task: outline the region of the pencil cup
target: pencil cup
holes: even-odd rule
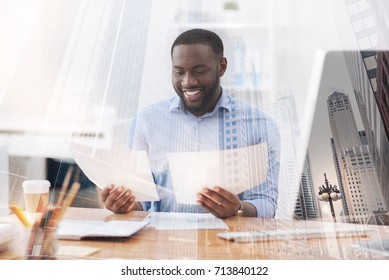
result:
[[[48,227],[44,229],[44,240],[43,240],[39,258],[42,259],[56,259],[57,247],[56,230],[58,230],[54,227]]]
[[[50,182],[46,180],[28,180],[23,182],[24,199],[26,212],[34,213],[43,211],[47,209],[49,198],[49,194]]]
[[[48,205],[48,208],[41,215],[40,219],[36,220],[32,227],[29,238],[26,250],[26,259],[55,259],[57,250],[57,242],[56,233],[59,221],[62,217],[62,207],[57,207],[52,205]]]

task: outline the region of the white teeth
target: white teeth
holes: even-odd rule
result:
[[[193,96],[199,93],[201,91],[198,90],[194,90],[196,91],[185,91],[183,92],[189,96]]]

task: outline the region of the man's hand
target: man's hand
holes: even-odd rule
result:
[[[123,214],[131,211],[136,205],[135,198],[132,194],[131,190],[123,188],[123,186],[117,187],[111,184],[103,189],[101,195],[102,193],[102,199],[106,208],[116,213]],[[139,208],[138,206],[134,208]]]
[[[203,208],[210,213],[219,218],[227,218],[234,215],[240,207],[240,201],[238,197],[230,192],[220,187],[214,187],[213,189],[205,188],[201,191],[203,192],[197,194],[198,199],[197,203]]]

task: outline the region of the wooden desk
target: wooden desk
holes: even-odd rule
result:
[[[280,239],[276,241],[245,243],[237,243],[219,238],[215,234],[224,230],[188,230],[160,231],[147,227],[129,238],[117,239],[72,241],[58,240],[58,246],[88,246],[97,247],[101,250],[87,258],[94,259],[148,259],[153,260],[162,259],[166,260],[183,259],[214,259],[218,260],[239,259],[340,259],[384,259],[384,257],[367,253],[363,253],[358,249],[353,248],[352,244],[369,240],[389,239],[389,227],[382,226],[360,225],[362,227],[371,229],[370,237],[341,237],[337,238],[333,235],[329,235],[325,238],[307,238],[303,236],[299,239],[292,240]],[[313,228],[323,228],[334,227],[334,223],[329,223],[313,221],[290,221],[250,218],[235,217],[223,220],[229,227],[229,231],[282,230]],[[82,208],[69,208],[64,217],[70,219],[107,220],[141,220],[148,214],[145,212],[134,212],[118,215],[104,209]],[[8,259],[19,258],[13,249],[5,252],[0,252],[0,259]]]

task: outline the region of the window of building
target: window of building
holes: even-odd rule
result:
[[[376,56],[371,56],[364,58],[365,65],[368,71],[369,70],[377,68],[377,63],[375,57]]]
[[[378,91],[377,90],[377,83],[376,78],[372,78],[371,80],[370,78],[371,85],[374,92]]]
[[[369,9],[369,5],[367,1],[368,0],[362,0],[357,3],[359,11],[363,11]]]
[[[364,37],[366,38],[362,38],[358,40],[358,43],[361,50],[365,50],[373,47],[372,46],[372,45],[369,39],[370,38]]]
[[[359,12],[359,9],[357,3],[355,3],[353,4],[348,6],[348,11],[350,15],[353,15]]]
[[[364,24],[362,20],[357,20],[352,23],[353,25],[354,31],[357,32],[364,30],[365,28]]]
[[[369,16],[363,19],[363,21],[364,25],[366,29],[369,28],[374,27],[376,25],[374,20],[372,16]]]

